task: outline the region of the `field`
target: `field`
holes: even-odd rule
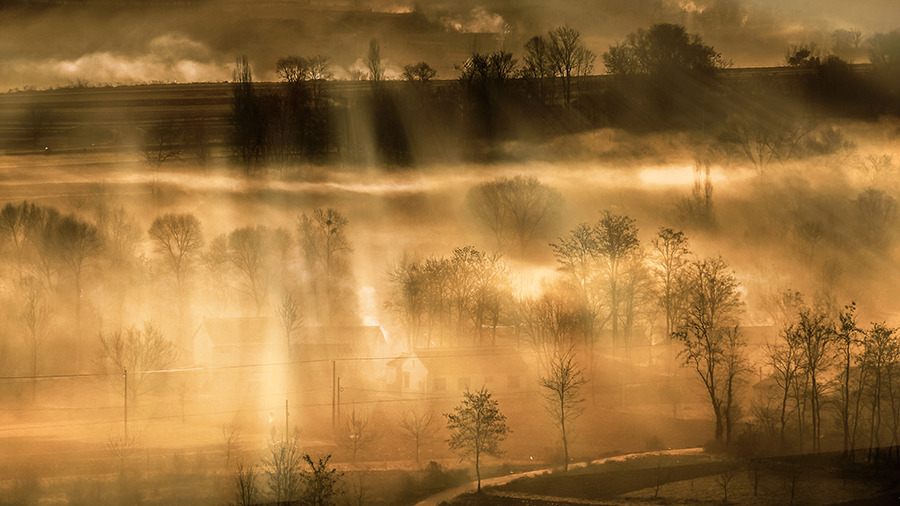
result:
[[[894,469],[879,469],[860,464],[850,466],[840,463],[837,455],[813,457],[803,456],[738,461],[705,455],[683,456],[655,455],[651,454],[572,470],[568,473],[559,472],[516,480],[506,485],[486,488],[484,498],[475,494],[461,497],[450,503],[454,506],[487,504],[549,506],[588,504],[612,506],[667,504],[672,505],[698,505],[731,504],[746,506],[758,506],[778,504],[815,505],[860,504],[896,504],[898,482]]]
[[[837,139],[834,152],[807,150],[801,159],[756,168],[719,145],[704,163],[697,159],[701,139],[695,131],[630,132],[614,128],[583,130],[553,137],[502,138],[495,143],[501,160],[487,165],[454,157],[418,167],[332,162],[273,164],[247,176],[228,145],[231,85],[219,84],[66,89],[0,94],[0,203],[28,201],[95,221],[117,207],[133,218],[138,235],[133,252],[141,269],[128,302],[115,311],[106,307],[108,285],[98,282],[84,291],[87,337],[75,344],[64,322],[48,339],[41,367],[47,377],[28,382],[24,347],[17,338],[5,339],[0,348],[0,456],[0,504],[219,504],[232,500],[235,460],[261,463],[270,450],[268,413],[281,413],[287,397],[303,449],[317,455],[332,455],[332,463],[345,473],[347,490],[375,505],[408,504],[471,478],[472,467],[448,451],[443,428],[416,454],[396,428],[399,415],[412,404],[427,405],[439,416],[459,402],[461,392],[416,397],[396,395],[386,384],[384,369],[406,347],[402,326],[385,306],[392,289],[389,269],[405,257],[445,257],[466,244],[490,252],[498,245],[467,208],[466,195],[476,185],[502,177],[533,176],[558,191],[566,201],[555,229],[525,252],[504,252],[518,296],[536,294],[556,283],[559,271],[550,242],[607,209],[634,218],[645,252],[660,226],[683,226],[697,256],[723,256],[734,270],[744,301],[741,317],[750,337],[746,355],[753,363],[740,384],[740,430],[752,430],[759,394],[752,387],[764,379],[766,338],[775,336],[772,297],[792,288],[836,305],[856,301],[863,321],[888,321],[896,316],[898,238],[888,222],[883,245],[865,243],[866,217],[858,212],[859,198],[877,179],[865,170],[873,161],[896,155],[897,120],[823,120],[809,139]],[[207,242],[244,226],[263,225],[296,234],[300,215],[318,208],[336,208],[347,218],[358,323],[382,326],[388,344],[383,356],[367,357],[375,371],[364,385],[346,383],[341,414],[363,409],[378,428],[378,439],[356,458],[332,423],[332,377],[321,377],[313,384],[275,388],[250,402],[242,398],[215,399],[216,385],[178,390],[178,381],[130,406],[128,428],[136,443],[117,441],[124,412],[117,378],[92,377],[94,363],[72,364],[73,348],[97,346],[97,335],[119,324],[154,319],[172,325],[174,311],[147,231],[156,217],[169,213],[192,213],[201,222]],[[854,474],[826,459],[759,461],[760,468],[718,457],[650,457],[528,479],[494,488],[492,498],[462,498],[456,504],[710,504],[722,502],[727,482],[728,502],[743,505],[790,504],[824,505],[879,496],[881,478],[869,468]],[[693,370],[677,367],[677,350],[661,335],[659,314],[647,308],[629,341],[593,348],[591,383],[569,450],[573,461],[592,461],[608,455],[704,445],[713,437],[712,411]],[[561,464],[558,436],[545,411],[536,377],[540,364],[529,361],[533,381],[517,392],[496,395],[513,428],[502,457],[488,460],[488,474],[498,475]],[[209,156],[201,160],[186,140],[178,157],[156,165],[147,158],[142,136],[175,118],[194,129],[203,124]],[[194,307],[196,319],[255,315],[237,293],[219,305],[215,275],[207,277]],[[717,224],[699,227],[684,210],[700,183],[701,165],[709,169]],[[876,182],[888,195],[900,188],[896,171],[884,171]],[[334,83],[335,97],[352,98],[362,84]],[[828,427],[821,438],[827,450],[840,445],[840,434]],[[4,322],[11,337],[19,332],[18,312],[10,310]],[[88,278],[107,281],[100,262],[86,270]],[[299,272],[299,245],[291,242],[289,264]],[[15,294],[11,275],[3,278],[3,294]],[[529,345],[517,339],[502,342],[520,350]],[[53,300],[68,305],[67,291]],[[11,308],[20,300],[4,295]]]

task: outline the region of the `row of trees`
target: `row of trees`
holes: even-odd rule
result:
[[[789,157],[791,149],[817,124],[799,111],[809,104],[843,114],[877,114],[892,110],[889,88],[867,76],[859,75],[836,56],[804,65],[808,69],[792,88],[778,89],[767,83],[741,91],[751,100],[728,100],[731,90],[718,79],[719,71],[731,65],[717,51],[680,25],[663,23],[637,30],[601,54],[606,73],[615,78],[588,90],[585,78],[594,72],[595,54],[585,47],[579,31],[564,25],[527,41],[521,59],[506,51],[475,53],[458,65],[457,86],[433,89],[427,85],[437,74],[426,61],[405,66],[403,77],[413,87],[409,90],[383,86],[385,68],[380,44],[372,39],[365,59],[371,87],[359,96],[327,96],[325,83],[333,76],[326,56],[285,56],[275,64],[281,87],[262,90],[254,84],[248,60],[239,57],[232,77],[233,97],[230,134],[227,141],[236,160],[249,172],[271,165],[282,166],[302,161],[320,162],[337,157],[357,163],[375,161],[388,165],[407,165],[428,154],[417,150],[415,141],[437,117],[445,127],[442,142],[482,145],[491,152],[495,141],[515,134],[526,124],[548,133],[608,125],[636,128],[687,128],[716,133],[761,168],[771,160]],[[208,157],[208,143],[188,142],[186,134],[167,120],[167,127],[148,129],[143,153],[149,164],[157,166],[193,145]],[[889,74],[892,66],[894,32],[872,37],[872,62]],[[521,112],[555,109],[553,116]],[[752,133],[764,130],[765,140],[757,142]],[[477,146],[472,154],[486,154]]]
[[[388,91],[378,85],[385,79],[380,45],[373,38],[367,54],[368,79],[373,83],[370,94],[351,104],[337,105],[324,96],[323,82],[331,77],[326,58],[289,56],[278,60],[276,71],[283,84],[281,90],[259,93],[254,87],[249,65],[245,58],[239,59],[233,75],[232,146],[236,157],[249,172],[264,163],[281,164],[302,159],[316,160],[341,151],[357,152],[368,148],[357,137],[362,134],[350,109],[355,108],[373,113],[367,120],[373,123],[375,149],[381,160],[389,164],[409,163],[411,129],[401,111],[403,99],[394,90]],[[583,91],[583,78],[593,73],[596,56],[585,47],[577,30],[564,26],[528,40],[521,64],[510,52],[474,53],[458,67],[458,86],[449,94],[430,94],[429,114],[443,116],[442,123],[458,125],[462,129],[461,136],[489,140],[505,135],[514,128],[508,111],[510,103],[536,101],[547,106],[563,105],[568,108]],[[614,47],[605,56],[608,72],[615,74],[649,73],[665,68],[681,68],[685,63],[677,58],[661,63],[666,45],[684,39],[684,43],[673,50],[675,54],[694,51],[690,65],[720,67],[723,63],[714,51],[676,25],[657,25],[642,33],[644,45],[639,48],[636,41]],[[424,86],[437,74],[426,62],[405,67],[403,78],[415,84],[420,96],[427,91]],[[627,69],[613,64],[612,60],[632,62]],[[647,62],[657,59],[656,68]]]
[[[168,214],[156,217],[144,236],[133,217],[120,208],[111,210],[101,197],[78,214],[63,215],[56,208],[27,202],[6,204],[0,211],[0,232],[6,295],[16,309],[6,324],[20,327],[30,375],[37,376],[47,340],[56,337],[64,349],[71,349],[73,359],[67,366],[78,370],[87,366],[87,340],[99,332],[112,332],[116,337],[106,336],[102,346],[122,348],[133,336],[167,334],[182,351],[190,348],[188,339],[196,322],[192,320],[192,309],[209,303],[214,313],[227,314],[239,308],[244,315],[278,314],[288,329],[294,329],[302,322],[325,325],[356,321],[355,289],[349,262],[353,251],[346,235],[348,220],[334,209],[319,209],[299,215],[293,233],[285,229],[260,226],[242,227],[207,240],[200,220],[192,214]],[[129,326],[128,310],[149,295],[154,298],[160,294],[155,305],[173,309],[178,318],[167,319],[164,326],[141,329]],[[137,253],[146,236],[154,250],[149,259]],[[93,210],[93,219],[82,218]]]
[[[900,366],[900,331],[883,323],[873,322],[866,329],[857,324],[856,305],[850,304],[834,315],[822,308],[807,306],[799,293],[786,292],[778,300],[785,313],[778,340],[765,349],[767,364],[772,369],[771,384],[765,395],[754,408],[754,413],[769,436],[781,449],[793,448],[803,452],[805,441],[811,441],[812,451],[820,451],[823,438],[830,430],[841,435],[844,453],[852,455],[862,445],[868,445],[870,459],[879,459],[878,448],[888,446],[900,449],[900,382],[897,377]]]

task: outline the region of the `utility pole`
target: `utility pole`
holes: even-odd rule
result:
[[[334,359],[332,359],[332,385],[333,389],[332,404],[332,424],[334,430],[336,421],[336,397],[337,393],[336,376],[336,363]]]
[[[337,400],[336,404],[337,408],[337,417],[340,418],[340,402],[341,384],[340,377],[337,377]]]
[[[289,418],[288,401],[286,398],[285,403],[285,441],[288,442],[289,440]]]
[[[127,444],[128,439],[127,432],[127,419],[128,421],[127,412],[127,399],[128,395],[127,386],[127,368],[125,368],[123,373],[124,381],[124,444],[128,445]]]

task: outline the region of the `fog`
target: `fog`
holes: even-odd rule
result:
[[[490,485],[472,504],[491,504],[497,494],[518,505],[545,495],[560,501],[715,501],[757,505],[760,491],[777,503],[821,504],[895,497],[900,451],[900,312],[900,171],[896,25],[887,2],[821,2],[811,14],[803,2],[596,2],[589,5],[495,2],[257,4],[212,2],[127,6],[88,0],[80,4],[0,4],[0,103],[0,332],[0,504],[312,504],[312,492],[329,495],[321,504],[413,505],[451,500],[473,481]],[[575,29],[577,46],[597,56],[592,65],[538,73],[525,42],[542,33],[549,45],[567,35],[563,24]],[[688,63],[640,61],[643,36],[672,42],[658,53],[695,51]],[[474,404],[487,425],[487,442],[468,436]],[[836,29],[858,30],[865,43],[833,46]],[[422,60],[437,72],[414,77],[407,66]],[[631,63],[615,71],[614,47]],[[505,483],[530,470],[548,474]]]
[[[377,38],[381,41],[388,76],[398,78],[405,65],[426,60],[445,80],[456,77],[455,67],[474,49],[489,51],[501,49],[517,53],[530,36],[566,24],[583,32],[587,47],[598,54],[639,27],[661,22],[682,23],[692,32],[700,34],[739,67],[779,65],[784,59],[784,50],[791,44],[814,43],[825,52],[833,45],[832,34],[837,29],[859,30],[866,36],[895,29],[890,0],[871,0],[850,6],[842,2],[817,2],[813,8],[801,1],[763,2],[722,0],[690,2],[652,0],[637,2],[603,1],[588,5],[553,2],[518,2],[513,6],[500,2],[336,2],[248,5],[238,2],[150,3],[137,7],[94,0],[48,8],[43,3],[9,2],[0,21],[0,44],[4,49],[0,62],[0,90],[34,87],[40,89],[77,84],[134,84],[148,82],[221,82],[229,79],[235,55],[246,54],[263,80],[274,80],[274,64],[278,57],[296,53],[328,55],[337,79],[349,79],[365,57],[368,39]],[[841,56],[860,62],[867,61],[864,51]]]

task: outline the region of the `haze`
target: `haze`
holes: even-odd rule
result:
[[[792,504],[895,503],[900,455],[900,14],[891,0],[865,2],[604,0],[593,2],[143,2],[0,2],[0,91],[0,156],[0,411],[0,504],[470,505],[507,504]]]

